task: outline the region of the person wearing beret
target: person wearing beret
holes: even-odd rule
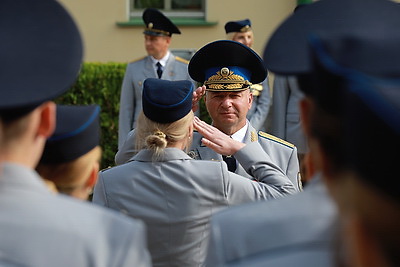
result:
[[[194,80],[204,84],[206,93],[204,97],[207,110],[212,120],[212,124],[221,131],[235,139],[244,143],[258,142],[273,161],[293,183],[297,190],[301,190],[301,183],[299,173],[299,166],[296,147],[292,144],[261,131],[257,131],[247,119],[246,116],[253,102],[253,95],[249,88],[253,84],[257,84],[266,79],[266,71],[262,59],[250,48],[238,42],[227,40],[220,40],[205,45],[194,54],[189,64],[189,73]],[[211,160],[221,160],[225,158],[202,144],[200,134],[195,133],[191,149],[189,153],[194,159]],[[231,163],[231,171],[247,177],[252,178],[236,161],[231,158],[226,160]]]
[[[39,174],[47,181],[55,186],[56,191],[68,195],[84,200],[87,200],[96,182],[99,169],[99,163],[101,155],[101,149],[99,145],[100,137],[100,125],[99,121],[100,107],[96,105],[84,106],[75,106],[57,105],[56,116],[56,129],[52,136],[47,140],[42,157],[36,169]]]
[[[317,174],[305,187],[304,192],[280,200],[238,207],[216,215],[212,220],[207,266],[385,266],[399,266],[399,235],[395,234],[400,226],[398,185],[397,180],[397,152],[400,148],[399,137],[399,110],[400,74],[398,49],[400,42],[398,27],[400,20],[400,6],[391,1],[357,0],[321,0],[300,9],[286,19],[272,35],[264,51],[264,58],[268,69],[280,75],[297,76],[300,90],[306,95],[300,104],[303,127],[309,142],[310,154]],[[247,219],[245,224],[241,219],[244,215]],[[261,209],[264,216],[259,216]]]
[[[272,161],[257,142],[246,144],[233,140],[223,133],[194,116],[192,109],[193,83],[187,80],[171,81],[149,78],[144,81],[142,102],[143,110],[139,117],[135,135],[136,147],[139,152],[126,163],[100,172],[98,181],[94,189],[93,202],[122,212],[134,218],[139,218],[145,222],[148,230],[147,234],[149,250],[152,256],[153,266],[201,266],[204,262],[208,236],[209,219],[212,214],[225,207],[251,201],[276,198],[295,192],[295,188],[290,181]],[[193,135],[193,126],[203,135],[204,144],[224,155],[234,155],[243,166],[257,181],[252,181],[229,171],[224,161],[204,161],[194,160],[185,153],[190,146]]]
[[[57,1],[49,0],[32,1],[28,0],[1,0],[0,5],[0,34],[6,42],[0,42],[0,57],[3,63],[0,73],[0,114],[2,143],[0,149],[0,262],[6,266],[30,266],[34,267],[57,266],[151,266],[151,260],[147,248],[145,236],[145,225],[141,222],[82,201],[50,192],[42,179],[34,169],[40,160],[47,139],[53,134],[56,123],[56,105],[51,100],[65,92],[74,82],[78,74],[82,61],[82,40],[75,23],[69,14]]]
[[[265,80],[260,83],[251,85],[251,89],[253,96],[253,102],[251,108],[247,113],[247,117],[253,127],[258,130],[266,130],[266,120],[269,112],[271,100],[270,99],[270,91],[269,87],[268,76]],[[225,24],[225,30],[227,39],[239,42],[251,48],[253,44],[254,40],[254,34],[251,26],[251,22],[248,18],[244,20],[234,21],[230,21]]]
[[[143,13],[142,17],[145,25],[144,36],[144,45],[147,52],[147,56],[132,62],[128,64],[126,70],[122,85],[120,100],[119,116],[118,149],[122,146],[127,137],[128,133],[135,127],[138,115],[140,114],[142,108],[141,99],[143,83],[146,78],[158,78],[168,80],[190,80],[187,69],[188,61],[172,54],[169,50],[173,34],[182,34],[175,24],[157,9],[151,8],[147,8]]]

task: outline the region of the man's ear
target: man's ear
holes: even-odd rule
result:
[[[189,126],[189,130],[188,135],[190,140],[192,138],[193,134],[194,127],[193,124],[190,124]]]
[[[92,189],[95,185],[97,181],[98,177],[99,168],[99,163],[96,161],[97,162],[93,163],[93,166],[89,176],[85,184],[86,187]]]
[[[55,103],[50,101],[45,103],[40,106],[40,121],[37,134],[40,135],[46,138],[47,138],[52,135],[55,129],[56,125],[56,105]]]
[[[253,94],[250,90],[249,95],[249,111],[252,105],[253,99]]]

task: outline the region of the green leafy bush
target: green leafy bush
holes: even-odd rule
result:
[[[118,128],[118,120],[120,93],[122,82],[126,67],[126,63],[112,63],[84,63],[79,76],[75,83],[67,93],[56,99],[56,103],[63,104],[85,105],[96,104],[101,107],[101,113],[100,117],[101,125],[101,140],[100,144],[103,150],[103,154],[101,162],[101,167],[103,168],[114,165],[114,156],[117,150]]]

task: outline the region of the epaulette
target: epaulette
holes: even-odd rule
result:
[[[258,135],[262,137],[276,142],[286,146],[293,149],[296,146],[286,141],[275,136],[269,134],[259,130]]]
[[[189,64],[189,61],[185,59],[178,56],[175,56],[175,59],[180,62],[187,64]]]
[[[143,57],[136,59],[128,63],[134,63],[138,61],[142,60],[146,58],[146,56],[143,56]]]

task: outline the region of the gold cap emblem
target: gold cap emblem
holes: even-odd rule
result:
[[[240,75],[236,74],[235,75],[233,71],[226,67],[224,67],[217,71],[215,75],[213,75],[204,83],[206,86],[207,90],[212,91],[240,91],[249,88],[251,84],[249,81],[244,79],[245,78]]]
[[[240,29],[240,32],[246,32],[251,30],[250,26],[248,25],[245,26]]]
[[[148,28],[151,29],[152,29],[154,25],[153,24],[151,21],[148,25]]]

